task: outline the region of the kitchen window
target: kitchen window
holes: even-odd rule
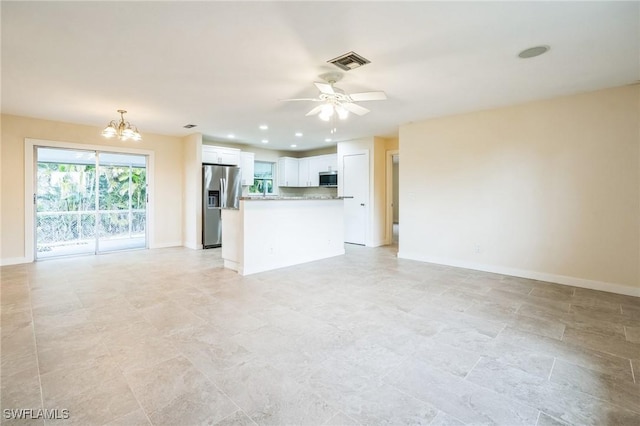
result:
[[[249,189],[249,193],[252,194],[275,195],[274,183],[275,167],[275,163],[260,161],[254,161],[254,183]]]

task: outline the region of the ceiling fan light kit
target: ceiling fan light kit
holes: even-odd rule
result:
[[[321,111],[319,114],[319,118],[324,121],[329,121],[331,117],[332,117],[334,113],[334,109],[333,105],[329,104],[324,104],[322,105],[321,106]]]
[[[349,115],[349,111],[345,109],[342,105],[337,105],[335,108],[336,113],[338,114],[338,118],[341,120],[345,120]]]
[[[343,77],[342,73],[333,72],[320,75],[325,82],[314,82],[314,84],[320,92],[317,98],[309,98],[285,99],[285,101],[304,101],[321,102],[321,104],[316,106],[306,113],[306,116],[318,115],[321,121],[332,121],[332,134],[336,132],[336,128],[335,123],[336,117],[340,120],[346,120],[351,112],[359,116],[367,114],[370,110],[354,103],[356,102],[382,100],[386,100],[387,98],[385,93],[381,91],[348,94],[333,85]]]
[[[321,109],[319,114],[319,118],[324,121],[329,121],[335,114],[340,120],[344,120],[348,118],[349,112],[340,104],[327,103],[320,106]]]
[[[116,110],[121,116],[120,121],[112,120],[102,132],[102,135],[106,138],[118,137],[120,140],[125,141],[130,139],[134,141],[138,141],[143,140],[136,126],[131,125],[129,122],[124,120],[124,114],[128,112],[125,110]]]

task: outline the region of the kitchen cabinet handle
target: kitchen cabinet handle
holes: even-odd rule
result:
[[[362,203],[359,205],[364,207],[365,205],[366,204]]]

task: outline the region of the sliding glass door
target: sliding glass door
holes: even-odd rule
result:
[[[37,166],[36,187],[36,258],[40,259],[58,256],[97,253],[108,251],[146,247],[146,193],[146,156],[36,147]]]
[[[36,211],[36,259],[64,255],[96,253],[96,223],[95,218],[96,196],[96,152],[77,151],[43,148],[37,148]]]
[[[100,153],[99,157],[98,226],[98,251],[108,251],[146,247],[146,161],[144,156],[137,156],[125,154]]]

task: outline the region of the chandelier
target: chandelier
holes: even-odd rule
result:
[[[107,138],[118,137],[120,140],[125,141],[127,140],[140,141],[142,138],[136,126],[132,126],[129,122],[124,120],[124,114],[128,112],[125,110],[117,110],[118,113],[120,113],[121,117],[120,121],[112,120],[108,125],[102,132],[102,135]]]

